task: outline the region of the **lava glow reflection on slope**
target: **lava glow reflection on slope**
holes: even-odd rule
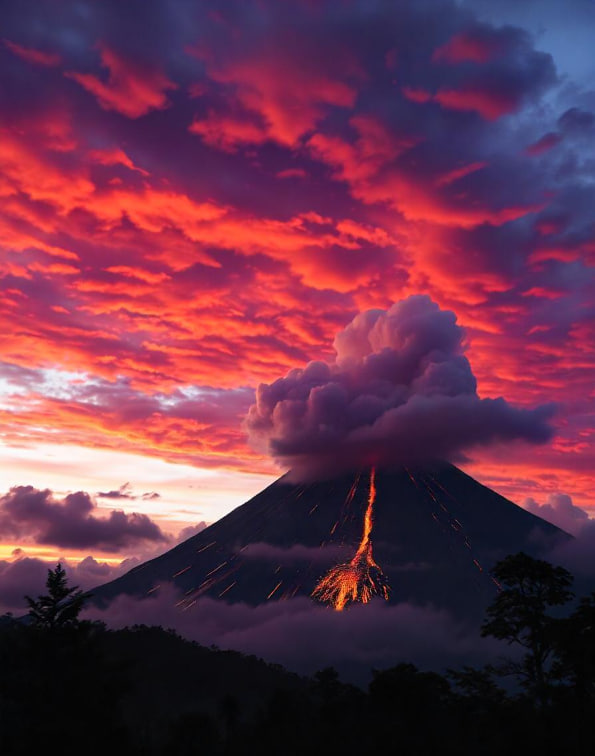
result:
[[[333,608],[339,611],[343,610],[348,603],[367,603],[376,595],[381,596],[387,601],[390,590],[385,576],[373,558],[371,536],[373,524],[373,509],[376,497],[375,474],[375,468],[371,468],[368,501],[367,507],[364,517],[364,525],[362,537],[355,555],[349,562],[337,565],[330,570],[318,583],[312,592],[312,596],[322,602],[330,604]]]

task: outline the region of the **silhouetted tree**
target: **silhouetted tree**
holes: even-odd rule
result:
[[[553,670],[560,680],[567,684],[568,699],[567,706],[575,720],[575,727],[578,739],[578,753],[592,754],[595,740],[594,724],[595,706],[595,592],[586,597],[582,598],[572,614],[561,622],[555,651],[556,659]]]
[[[33,625],[40,628],[47,629],[76,625],[78,621],[78,616],[83,607],[85,602],[91,594],[85,593],[76,586],[68,588],[66,573],[59,562],[54,570],[49,569],[46,584],[48,591],[47,595],[41,595],[35,600],[29,596],[25,596],[29,609],[28,615]]]
[[[520,664],[510,662],[506,670],[517,675],[524,687],[532,693],[543,708],[549,699],[550,667],[561,621],[547,612],[550,608],[564,605],[574,596],[570,588],[574,577],[566,570],[522,553],[509,556],[497,563],[492,573],[501,585],[501,591],[487,610],[487,618],[481,629],[482,636],[491,636],[520,646],[527,651]]]

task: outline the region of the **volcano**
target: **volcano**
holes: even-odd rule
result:
[[[339,610],[375,598],[393,603],[405,602],[445,609],[460,617],[480,616],[499,588],[489,571],[505,555],[523,551],[539,558],[557,541],[569,538],[568,534],[487,488],[451,464],[439,463],[417,469],[387,470],[368,468],[324,482],[293,483],[289,473],[212,525],[167,552],[93,591],[93,603],[104,605],[122,593],[139,597],[151,595],[170,582],[180,594],[179,607],[188,609],[203,596],[253,605],[305,595]]]

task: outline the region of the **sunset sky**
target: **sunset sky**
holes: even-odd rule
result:
[[[519,441],[469,448],[459,465],[481,482],[534,511],[576,506],[595,516],[595,214],[595,57],[595,3],[590,0],[359,0],[260,2],[7,0],[0,11],[0,88],[0,584],[25,558],[80,561],[102,579],[124,559],[154,556],[203,522],[212,522],[262,489],[286,469],[248,442],[244,422],[259,383],[270,383],[313,360],[334,361],[333,339],[361,312],[422,294],[456,315],[480,398],[502,398],[522,410],[550,404],[554,437],[545,443]]]

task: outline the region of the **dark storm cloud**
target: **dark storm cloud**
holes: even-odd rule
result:
[[[0,537],[7,539],[24,539],[28,542],[47,544],[68,548],[85,548],[94,547],[118,551],[143,542],[165,542],[169,539],[147,515],[113,510],[105,516],[98,516],[97,506],[89,494],[81,491],[69,494],[60,500],[48,489],[40,490],[30,486],[17,486],[10,489],[8,493],[0,497]]]
[[[336,362],[311,362],[303,369],[293,369],[283,378],[258,386],[256,402],[247,414],[246,425],[252,441],[262,446],[280,462],[294,467],[298,472],[321,473],[328,469],[369,464],[387,465],[435,459],[451,459],[474,446],[517,439],[542,444],[551,438],[552,430],[548,422],[554,411],[550,404],[527,410],[513,407],[504,398],[482,399],[477,394],[475,377],[464,353],[464,330],[457,324],[454,312],[440,309],[428,296],[416,295],[397,303],[387,311],[372,310],[361,313],[335,338]]]

